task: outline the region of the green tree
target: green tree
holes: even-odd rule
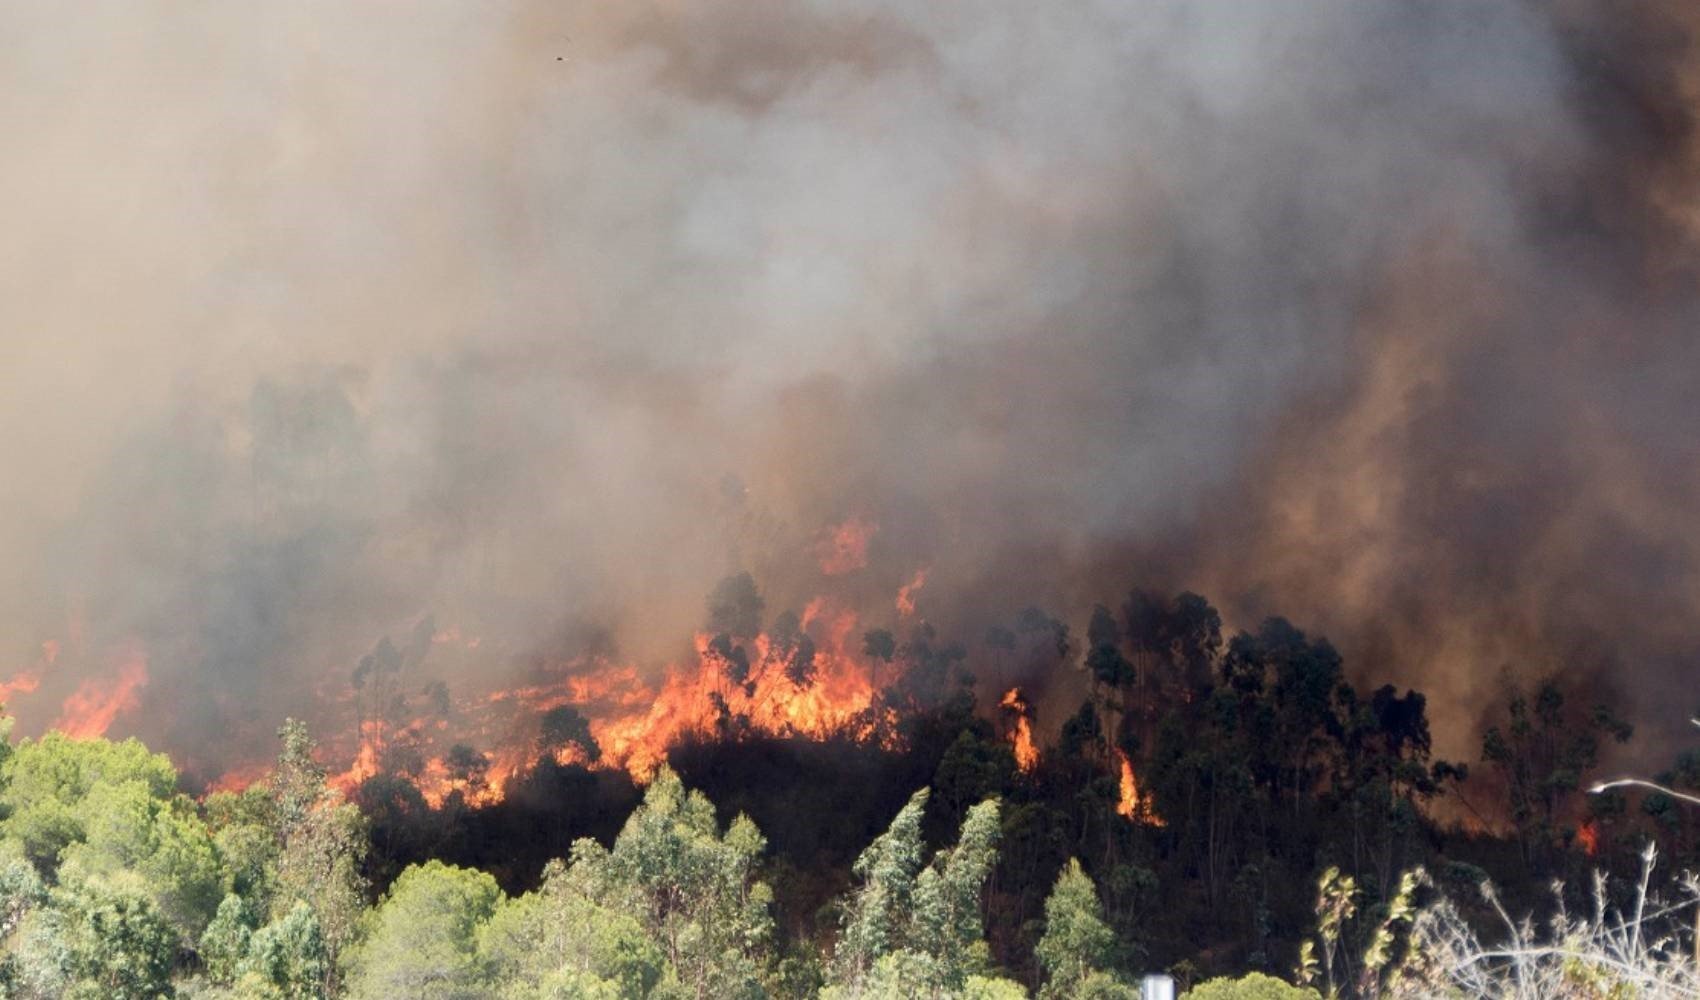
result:
[[[1095,886],[1076,860],[1071,858],[1059,876],[1045,904],[1045,931],[1034,952],[1046,975],[1046,985],[1039,996],[1059,1000],[1087,995],[1089,982],[1095,995],[1115,996],[1114,987],[1120,987],[1129,998],[1136,995],[1131,989],[1120,985],[1109,972],[1116,962],[1116,935],[1104,921]]]
[[[256,784],[239,793],[221,792],[206,797],[202,809],[216,849],[230,878],[230,889],[245,901],[250,914],[256,916],[270,913],[280,850],[275,804],[270,788],[263,784]]]
[[[247,954],[253,931],[252,919],[241,897],[230,893],[220,904],[215,916],[201,936],[198,951],[208,979],[215,983],[228,985],[236,979],[241,965]]]
[[[179,937],[160,913],[142,880],[131,872],[112,877],[84,877],[72,868],[50,893],[47,905],[31,912],[21,924],[18,943],[19,997],[76,1000],[153,1000],[173,994],[170,977]]]
[[[986,973],[991,965],[985,937],[980,903],[982,890],[996,859],[996,846],[1000,836],[998,801],[989,799],[968,810],[955,847],[942,849],[916,879],[911,934],[913,945],[934,958],[937,964],[937,987],[950,992],[961,989],[969,976]]]
[[[330,959],[314,909],[299,900],[285,917],[270,923],[253,934],[239,970],[241,991],[246,996],[261,996],[283,1000],[321,1000],[328,995],[327,985]]]
[[[771,967],[771,889],[754,875],[766,842],[749,818],[739,815],[722,835],[711,803],[698,792],[687,792],[676,774],[663,766],[609,851],[590,839],[575,843],[569,879],[579,892],[604,907],[636,916],[647,932],[659,942],[684,994],[700,998],[759,997]]]
[[[886,830],[856,859],[851,872],[861,883],[845,905],[843,928],[834,955],[835,980],[842,983],[856,984],[870,972],[876,960],[900,948],[916,879],[924,862],[921,827],[930,790],[923,788],[914,793]]]
[[[196,940],[223,896],[226,878],[217,850],[192,801],[175,791],[176,771],[164,755],[150,754],[139,741],[71,740],[54,731],[39,741],[24,741],[6,763],[6,788],[0,804],[6,818],[6,830],[43,875],[52,880],[63,866],[74,864],[84,876],[135,871],[152,896],[158,911],[175,928],[185,945]]]
[[[324,771],[313,759],[314,743],[301,723],[289,719],[278,733],[284,744],[271,780],[273,830],[277,851],[269,914],[273,922],[289,916],[298,901],[306,903],[314,913],[327,953],[325,991],[333,993],[342,953],[352,939],[365,904],[366,883],[359,871],[368,845],[364,818],[357,808],[326,788]]]
[[[929,792],[925,788],[914,794],[886,831],[858,859],[852,871],[861,882],[844,904],[843,930],[834,957],[832,983],[822,994],[823,999],[898,996],[913,998],[958,997],[977,976],[983,989],[991,989],[989,952],[984,939],[980,895],[995,859],[999,830],[997,801],[988,800],[970,808],[955,846],[939,850],[923,869],[920,828]]]
[[[622,998],[646,998],[663,976],[667,962],[662,950],[635,917],[599,905],[577,891],[562,864],[554,862],[546,869],[542,886],[535,892],[501,902],[492,917],[479,931],[479,955],[487,971],[492,993],[513,1000],[542,1000],[547,997],[572,996]]]
[[[128,870],[141,874],[162,915],[177,930],[184,944],[195,941],[212,917],[225,891],[227,877],[212,838],[189,800],[181,796],[161,799],[142,783],[133,781],[120,784],[97,783],[85,801],[87,813],[82,841],[68,846],[61,854],[65,864],[77,863],[86,872],[113,873]]]
[[[382,902],[365,918],[365,938],[349,955],[349,996],[374,1000],[403,997],[425,1000],[448,1000],[475,995],[483,979],[478,953],[479,927],[493,915],[503,896],[494,879],[483,872],[453,867],[435,860],[404,870]]]
[[[135,784],[151,799],[166,800],[173,796],[178,775],[165,754],[151,754],[141,742],[132,738],[117,743],[102,739],[77,741],[54,730],[37,741],[26,740],[16,747],[4,764],[4,792],[0,796],[0,816],[4,816],[8,835],[19,839],[31,861],[46,875],[55,870],[66,846],[85,840],[92,811],[87,800],[97,788]]]

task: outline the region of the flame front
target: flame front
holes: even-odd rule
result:
[[[760,735],[822,739],[837,735],[868,739],[878,727],[871,713],[876,699],[867,668],[846,650],[858,620],[852,611],[830,608],[819,598],[808,605],[801,619],[804,632],[817,635],[810,672],[789,671],[787,653],[766,633],[751,642],[749,673],[739,680],[734,666],[712,648],[712,635],[697,634],[695,665],[668,670],[659,690],[651,691],[639,678],[636,670],[627,665],[571,682],[576,696],[565,703],[616,709],[593,717],[590,728],[606,762],[623,767],[642,782],[664,761],[667,749],[690,734],[711,734],[725,726]]]
[[[817,598],[795,620],[796,627],[782,634],[766,632],[731,646],[721,637],[702,632],[694,637],[694,657],[666,669],[658,682],[648,682],[639,666],[589,656],[564,666],[556,677],[542,682],[478,695],[433,718],[428,712],[402,726],[366,718],[353,747],[327,747],[328,755],[352,762],[328,781],[351,796],[365,780],[396,767],[390,753],[399,748],[416,753],[404,774],[432,807],[458,792],[469,806],[500,802],[507,781],[544,757],[558,764],[624,769],[640,782],[648,780],[674,745],[693,735],[873,739],[893,731],[894,713],[878,705],[869,667],[850,650],[859,633],[856,613]],[[538,720],[563,706],[581,711],[597,756],[578,744],[544,745],[538,738]],[[441,748],[453,741],[464,741],[458,767]],[[243,783],[235,771],[214,783],[220,788]],[[896,677],[899,669],[881,670],[882,682]],[[486,752],[468,751],[472,745],[494,748]]]
[[[1021,695],[1019,688],[1011,688],[1000,701],[1000,706],[1014,714],[1014,721],[1011,733],[1012,745],[1018,768],[1024,773],[1031,773],[1037,765],[1039,755],[1033,737],[1028,705]]]
[[[1120,792],[1116,812],[1134,822],[1159,827],[1166,825],[1164,821],[1155,811],[1154,806],[1148,794],[1142,794],[1138,786],[1134,769],[1128,756],[1118,749],[1116,753],[1120,766]]]
[[[148,680],[146,655],[134,650],[126,654],[119,666],[117,677],[109,681],[85,680],[63,703],[61,716],[52,726],[73,739],[91,739],[101,737],[120,713],[133,709],[138,703],[137,692]]]

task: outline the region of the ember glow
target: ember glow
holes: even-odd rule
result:
[[[1599,849],[1599,833],[1596,823],[1591,820],[1582,824],[1577,830],[1576,841],[1586,855],[1591,858],[1596,857]]]
[[[1134,822],[1152,826],[1164,826],[1165,822],[1155,811],[1148,793],[1141,793],[1133,766],[1127,755],[1118,749],[1116,753],[1119,760],[1120,775],[1119,796],[1116,812]]]
[[[1033,737],[1029,706],[1022,696],[1019,688],[1011,688],[1001,699],[1000,706],[1014,716],[1011,731],[1011,741],[1018,768],[1025,773],[1032,772],[1037,765],[1039,756]]]

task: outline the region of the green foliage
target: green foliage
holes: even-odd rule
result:
[[[1033,771],[1021,774],[974,692],[966,651],[921,622],[900,645],[888,631],[867,634],[869,661],[899,665],[866,716],[876,738],[893,737],[902,752],[866,747],[859,779],[836,748],[808,746],[837,774],[876,790],[828,837],[773,816],[774,786],[735,790],[783,849],[769,862],[765,836],[742,814],[723,827],[711,802],[664,768],[615,838],[575,842],[569,862],[551,862],[535,891],[505,899],[491,875],[434,861],[408,867],[372,907],[363,871],[379,879],[432,855],[487,865],[504,880],[525,880],[558,845],[531,791],[620,787],[622,810],[636,790],[612,774],[575,773],[582,785],[533,785],[496,808],[430,810],[402,774],[363,787],[361,805],[409,795],[408,837],[387,829],[369,869],[367,820],[327,786],[311,737],[299,722],[285,722],[278,764],[266,784],[193,802],[178,793],[171,763],[135,741],[0,741],[0,996],[299,1000],[356,997],[642,998],[1015,999],[1041,983],[1040,1000],[1130,1000],[1137,992],[1119,971],[1140,963],[1211,971],[1289,967],[1297,950],[1299,984],[1349,996],[1416,995],[1433,979],[1435,948],[1473,939],[1454,931],[1486,909],[1427,925],[1425,862],[1449,883],[1480,880],[1512,852],[1492,837],[1439,837],[1422,808],[1463,771],[1431,760],[1426,703],[1419,692],[1354,689],[1332,647],[1275,618],[1223,645],[1219,617],[1201,599],[1134,596],[1121,613],[1095,608],[1080,664],[1093,675],[1093,691]],[[1603,740],[1628,734],[1607,712],[1578,713],[1554,688],[1513,703],[1483,751],[1508,782],[1527,845],[1548,852],[1542,873],[1576,875],[1582,863],[1554,818],[1582,816],[1574,797]],[[1600,798],[1583,808],[1618,848],[1652,828],[1661,836],[1694,838],[1694,824],[1670,796]],[[1067,626],[1032,608],[987,638],[995,664],[1050,664],[1071,653]],[[749,651],[732,637],[759,624],[760,594],[734,580],[711,613],[725,629],[711,641],[732,669]],[[816,655],[795,614],[776,619],[765,651],[802,682]],[[1318,994],[1258,975],[1203,983],[1190,997],[1295,999]],[[586,717],[565,706],[539,721],[538,748],[597,751]],[[1119,751],[1132,763],[1153,815],[1117,815]],[[449,770],[469,785],[483,780],[489,759],[469,744],[449,751]],[[711,762],[795,752],[753,741],[717,748]],[[1314,940],[1294,940],[1308,921],[1313,874],[1324,867]],[[381,643],[365,678],[391,677],[401,653]],[[889,826],[845,869],[869,820],[896,812]],[[493,853],[516,828],[533,832],[520,860]],[[1700,786],[1699,755],[1679,761],[1673,784]],[[1606,983],[1609,964],[1591,959],[1565,974]],[[933,780],[899,809],[891,789]],[[776,912],[770,880],[791,888]],[[1687,955],[1687,924],[1670,939]],[[817,799],[844,804],[860,790]],[[674,758],[692,769],[691,747]]]
[[[27,740],[17,746],[4,765],[4,792],[0,794],[0,816],[4,816],[8,835],[19,840],[31,861],[45,873],[56,869],[63,849],[86,839],[89,820],[98,810],[98,802],[91,804],[89,798],[97,790],[134,784],[145,798],[164,800],[174,795],[177,773],[164,754],[152,754],[135,738],[116,743],[102,739],[82,741],[72,740],[55,730],[37,741]]]
[[[0,840],[0,941],[9,939],[27,913],[45,901],[47,894],[47,887],[34,867],[25,856],[22,845],[17,840]]]
[[[151,753],[136,739],[117,743],[104,740],[72,741],[53,731],[39,741],[22,743],[6,762],[6,790],[0,801],[6,817],[6,832],[45,876],[56,879],[62,869],[75,868],[83,877],[131,872],[140,875],[157,908],[185,943],[199,936],[225,891],[226,876],[217,849],[191,801],[175,792],[176,773],[165,756]]]
[[[980,904],[981,891],[996,859],[996,845],[1000,834],[998,803],[990,799],[973,807],[964,821],[956,847],[940,850],[930,865],[916,879],[913,902],[911,946],[933,956],[938,964],[938,984],[949,989],[959,989],[969,976],[986,972],[991,964],[985,940]]]
[[[575,890],[563,866],[552,865],[540,890],[501,902],[479,933],[478,951],[494,992],[503,997],[524,1000],[572,996],[623,998],[645,998],[662,978],[667,958],[636,917],[600,906]]]
[[[1116,946],[1115,934],[1102,918],[1102,909],[1094,884],[1072,857],[1058,878],[1045,904],[1045,931],[1034,952],[1046,975],[1046,986],[1041,992],[1041,998],[1071,998],[1083,995],[1090,983],[1099,994],[1114,995],[1106,992],[1115,982],[1108,972],[1114,965]]]
[[[318,1000],[326,996],[330,957],[314,911],[304,902],[298,901],[288,914],[255,932],[249,942],[247,953],[239,967],[241,989],[245,995],[260,995],[288,1000]]]
[[[687,792],[673,771],[662,767],[609,851],[592,841],[576,843],[568,881],[591,901],[613,910],[634,915],[661,947],[686,996],[732,998],[761,996],[771,963],[771,889],[755,877],[755,868],[765,848],[765,839],[746,817],[738,816],[723,834],[719,831],[712,804],[698,792]]]
[[[1268,975],[1254,972],[1239,978],[1216,978],[1197,985],[1182,996],[1181,1000],[1320,1000],[1319,995],[1313,990],[1292,985]]]
[[[967,976],[958,989],[944,990],[938,986],[937,964],[929,956],[913,951],[899,951],[880,958],[860,983],[854,985],[838,984],[827,986],[819,993],[819,1000],[916,1000],[923,997],[932,1000],[1026,1000],[1028,993],[1022,986],[1010,980],[986,976]]]
[[[901,936],[908,913],[915,880],[924,862],[921,829],[929,789],[917,790],[889,826],[856,860],[852,873],[862,882],[845,907],[844,927],[834,954],[836,980],[853,984],[867,974],[878,959],[902,946]]]
[[[279,732],[284,745],[270,784],[272,802],[269,810],[275,847],[275,866],[269,870],[269,914],[274,921],[291,915],[298,903],[306,903],[312,910],[327,953],[327,990],[336,974],[342,953],[352,940],[365,905],[366,884],[360,870],[368,845],[365,821],[357,808],[326,789],[323,770],[312,760],[313,743],[301,724],[290,720]],[[266,854],[256,846],[253,860],[264,864]]]
[[[198,950],[208,978],[215,983],[228,984],[236,979],[241,964],[247,955],[253,929],[251,917],[241,897],[231,893],[222,900],[215,916],[201,936]]]
[[[843,931],[834,957],[833,980],[822,997],[950,997],[960,995],[972,978],[986,976],[991,966],[981,918],[980,894],[995,859],[999,833],[997,801],[987,800],[969,810],[955,847],[940,850],[923,869],[920,828],[929,792],[924,789],[913,795],[888,829],[858,858],[853,870],[862,883],[845,902]]]
[[[86,840],[65,847],[61,854],[64,866],[76,865],[88,873],[132,871],[142,876],[161,912],[186,942],[195,940],[212,917],[225,891],[226,876],[212,838],[190,802],[179,796],[161,800],[140,782],[131,781],[120,784],[96,783],[87,798]]]
[[[1028,993],[1020,984],[1008,979],[976,975],[968,977],[960,994],[961,1000],[1026,1000]]]
[[[349,957],[349,995],[376,1000],[389,997],[450,998],[465,996],[475,991],[482,978],[477,948],[479,927],[493,915],[503,895],[490,875],[432,861],[404,870],[382,902],[366,917],[364,939]]]
[[[160,913],[141,878],[127,872],[115,877],[83,877],[73,874],[50,892],[45,906],[28,913],[21,925],[17,946],[17,995],[22,998],[65,998],[73,1000],[147,1000],[172,994],[170,976],[176,952],[177,934]]]
[[[251,903],[254,913],[269,913],[274,893],[280,847],[273,822],[268,819],[259,821],[233,820],[219,827],[213,819],[216,814],[210,807],[207,811],[213,830],[213,844],[229,876],[232,891]]]
[[[277,733],[282,745],[271,780],[275,825],[282,835],[302,824],[321,803],[325,795],[325,770],[312,758],[316,745],[303,722],[288,718]]]

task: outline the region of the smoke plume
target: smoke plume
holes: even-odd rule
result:
[[[776,611],[827,587],[872,614],[927,568],[917,612],[969,638],[1031,603],[1071,620],[1141,584],[1200,590],[1241,626],[1275,612],[1335,639],[1358,674],[1426,689],[1443,751],[1462,756],[1502,673],[1562,672],[1627,699],[1626,712],[1655,734],[1686,717],[1700,606],[1700,338],[1695,337],[1697,17],[1680,3],[1437,4],[1390,1],[865,4],[724,0],[701,3],[150,4],[110,1],[78,9],[24,1],[0,9],[0,305],[8,328],[0,345],[0,649],[40,683],[10,696],[27,732],[50,725],[80,686],[148,674],[114,724],[212,769],[265,752],[283,714],[347,722],[349,673],[383,634],[402,641],[432,615],[429,662],[454,690],[594,647],[649,664],[687,653],[715,580],[748,569]]]

